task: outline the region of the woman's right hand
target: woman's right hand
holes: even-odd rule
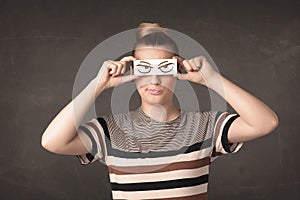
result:
[[[126,66],[127,62],[133,61],[137,59],[136,58],[132,56],[126,56],[128,57],[124,57],[119,61],[113,61],[109,60],[104,62],[102,66],[95,79],[96,79],[97,85],[97,92],[98,90],[102,91],[109,88],[114,87],[120,84],[131,81],[137,78],[137,76],[131,74],[129,75],[123,76],[123,75],[126,71]]]

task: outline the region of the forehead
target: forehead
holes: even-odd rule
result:
[[[166,49],[167,48],[161,47],[142,47],[135,50],[135,55],[134,53],[135,58],[140,59],[138,60],[156,59],[168,59],[173,58],[171,57],[175,55],[174,54]]]

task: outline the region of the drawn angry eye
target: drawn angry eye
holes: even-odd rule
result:
[[[174,64],[172,63],[169,63],[162,65],[157,68],[160,69],[162,72],[167,73],[173,70]]]
[[[135,65],[137,66],[137,70],[141,73],[146,74],[150,72],[153,67],[148,65],[141,64],[137,64],[139,65]]]

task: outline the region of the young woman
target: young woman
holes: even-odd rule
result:
[[[214,70],[205,58],[201,56],[186,60],[179,57],[177,45],[168,35],[163,27],[155,23],[142,23],[137,31],[138,38],[134,48],[134,54],[123,58],[118,61],[107,61],[105,67],[76,98],[63,108],[46,129],[42,137],[42,146],[49,151],[59,154],[76,155],[82,164],[88,164],[99,160],[108,166],[113,199],[207,199],[207,193],[209,166],[214,159],[223,154],[238,152],[244,142],[258,138],[272,132],[278,125],[278,117],[270,108],[258,99],[233,83]],[[135,110],[122,114],[108,114],[91,120],[81,125],[77,131],[73,116],[78,122],[82,119],[95,98],[101,94],[104,90],[132,80],[136,82],[137,90],[141,98],[141,106]],[[178,108],[173,103],[174,90],[177,79],[186,80],[206,86],[219,94],[234,108],[237,113],[231,113],[218,111],[188,112]],[[152,75],[144,76],[124,75],[127,63],[135,60],[158,59],[171,59],[177,59],[179,64],[187,73],[172,75]],[[73,108],[74,100],[80,102],[80,107],[74,117]]]

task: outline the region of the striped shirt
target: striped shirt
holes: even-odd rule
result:
[[[113,199],[188,199],[207,200],[207,194],[209,171],[209,165],[218,157],[224,154],[237,152],[244,143],[239,143],[229,144],[227,138],[228,130],[231,124],[240,115],[226,112],[216,111],[190,112],[181,110],[179,115],[175,120],[164,122],[155,121],[145,114],[141,108],[137,109],[123,114],[110,114],[90,120],[79,127],[78,134],[84,146],[88,149],[90,153],[76,156],[83,165],[99,161],[107,165],[108,167]]]

